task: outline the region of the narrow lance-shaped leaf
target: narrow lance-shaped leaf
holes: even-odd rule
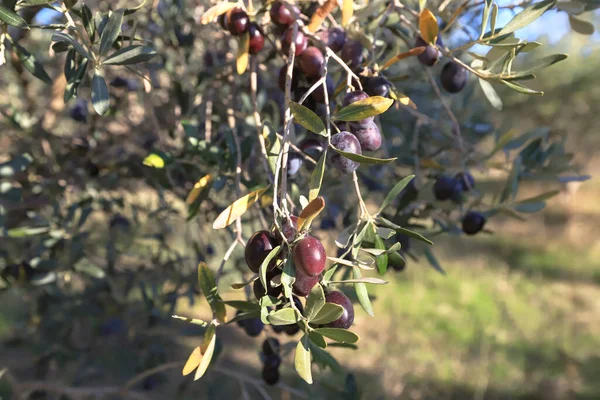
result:
[[[321,119],[312,111],[303,105],[295,102],[290,102],[290,109],[294,117],[295,121],[306,129],[316,134],[327,137],[326,129]]]
[[[226,322],[226,311],[223,302],[218,293],[215,279],[213,274],[205,262],[201,262],[198,266],[198,276],[199,286],[203,294],[217,318],[222,322]]]
[[[483,79],[479,79],[479,82],[484,94],[490,103],[494,108],[498,110],[502,110],[503,105],[502,101],[499,96],[495,90],[489,82]]]
[[[0,20],[13,27],[25,29],[29,29],[29,28],[25,20],[19,16],[19,14],[10,10],[4,6],[0,4]]]
[[[296,349],[294,365],[296,370],[300,377],[308,383],[312,385],[311,358],[311,353],[309,345],[309,339],[308,335],[304,335],[298,343]]]
[[[433,253],[430,249],[431,248],[425,248],[424,253],[426,258],[432,267],[442,274],[445,274],[445,272],[441,266],[437,259]]]
[[[65,42],[69,44],[79,53],[87,59],[91,59],[91,57],[87,50],[85,50],[83,46],[76,40],[68,34],[61,32],[57,32],[52,35],[51,40],[55,42]]]
[[[480,33],[480,37],[484,37],[483,36],[486,30],[489,18],[490,10],[491,5],[493,0],[485,0],[484,4],[484,8],[482,14],[482,23]]]
[[[272,313],[267,316],[267,320],[273,325],[287,325],[296,323],[298,318],[294,309],[290,308],[285,308],[280,310],[279,310]]]
[[[544,0],[544,1],[530,5],[518,14],[510,21],[496,34],[493,36],[500,36],[511,33],[519,29],[526,27],[538,18],[545,12],[554,6],[557,0]]]
[[[95,41],[95,26],[92,13],[89,7],[83,3],[81,13],[84,26],[85,29],[91,42],[94,43]]]
[[[397,159],[396,157],[392,158],[382,159],[366,156],[360,154],[345,152],[336,148],[331,146],[332,149],[344,157],[362,164],[374,164],[378,165],[383,164],[387,164],[393,162]]]
[[[334,117],[334,119],[342,121],[359,121],[366,118],[384,113],[393,103],[394,100],[379,96],[374,96],[355,102],[341,109]]]
[[[152,48],[147,46],[134,45],[128,46],[117,51],[109,56],[104,60],[103,64],[114,65],[129,65],[138,63],[150,60],[156,55],[156,51]]]
[[[388,282],[384,280],[378,278],[370,277],[360,277],[362,278],[344,280],[340,281],[331,281],[331,283],[340,284],[351,284],[364,283],[382,285],[387,284]],[[386,252],[383,254],[387,256]]]
[[[310,227],[313,219],[319,215],[321,211],[325,208],[325,202],[323,197],[318,197],[313,200],[303,209],[298,217],[297,225],[299,230],[301,230]]]
[[[572,29],[576,32],[585,35],[591,35],[595,32],[595,28],[594,24],[590,23],[591,22],[576,17],[570,14],[569,17],[569,22]]]
[[[366,313],[371,316],[374,316],[373,308],[370,300],[366,286],[364,283],[355,283],[355,289],[359,302]],[[361,279],[361,274],[360,269],[356,267],[353,267],[353,275],[355,279]]]
[[[24,48],[17,43],[14,43],[14,48],[20,60],[28,71],[34,76],[42,81],[47,84],[52,84],[52,80],[43,67],[42,64],[37,61],[37,59]]]
[[[200,379],[205,373],[209,365],[213,355],[216,341],[216,334],[214,325],[210,325],[208,329],[205,334],[204,341],[203,345],[201,346],[202,358],[199,365],[194,377],[194,381]]]
[[[100,72],[96,69],[92,82],[92,104],[96,112],[100,115],[104,115],[108,110],[110,105],[109,98],[109,93],[108,88],[104,79],[100,74]]]
[[[118,10],[113,12],[108,21],[102,32],[99,51],[101,56],[105,55],[112,47],[115,41],[118,37],[121,31],[121,27],[123,20],[124,10]]]
[[[295,280],[295,269],[291,257],[288,257],[285,263],[281,277],[281,283],[283,287],[285,298],[291,298],[292,294],[292,286]]]
[[[309,338],[312,343],[320,348],[324,349],[327,347],[327,343],[325,341],[324,337],[320,334],[314,331],[310,331],[308,334]]]
[[[198,180],[188,195],[186,199],[186,204],[190,205],[194,202],[206,187],[212,182],[212,177],[209,173]]]
[[[266,278],[266,274],[268,267],[271,262],[279,253],[281,249],[281,246],[277,246],[271,250],[265,259],[264,259],[259,268],[259,276],[261,283],[262,284],[264,288],[269,288],[268,283]]]
[[[244,196],[237,200],[225,209],[217,218],[213,224],[213,229],[222,229],[228,226],[247,211],[266,191],[271,186],[268,186],[254,191]]]
[[[324,175],[325,167],[325,162],[327,155],[327,147],[321,155],[318,161],[316,166],[311,175],[310,184],[309,196],[308,200],[312,201],[318,197],[321,188]]]
[[[423,53],[426,49],[426,47],[422,46],[424,47],[417,47],[409,50],[409,51],[401,53],[391,58],[385,63],[381,69],[381,70],[385,70],[397,62],[404,59],[409,58],[407,57],[417,56]]]
[[[565,60],[568,56],[565,54],[555,54],[535,60],[534,62],[528,65],[522,67],[523,69],[519,71],[510,75],[512,77],[519,77],[528,75],[536,71],[541,69],[546,68],[558,62]]]
[[[307,299],[305,309],[305,316],[309,322],[316,316],[325,304],[325,295],[322,287],[320,284],[316,284],[312,289]]]
[[[342,26],[347,27],[353,15],[353,0],[343,0],[342,9]]]
[[[380,207],[378,213],[380,213],[396,198],[407,185],[411,182],[415,175],[409,175],[396,184],[390,191],[385,198]]]
[[[386,252],[376,256],[376,265],[379,273],[383,276],[386,272],[388,267],[388,256]],[[386,248],[382,238],[375,234],[375,247],[380,250],[385,250]],[[370,283],[366,281],[365,282],[363,277],[363,282],[368,283]],[[371,284],[375,282],[370,282]],[[388,282],[382,281],[386,283]]]

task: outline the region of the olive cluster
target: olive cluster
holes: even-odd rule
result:
[[[445,64],[441,71],[440,80],[442,86],[448,93],[458,93],[465,87],[468,79],[468,73],[466,69],[455,61],[451,60]],[[427,43],[423,38],[418,36],[414,47],[425,47],[425,51],[418,56],[418,60],[424,65],[429,66],[436,64],[441,56],[441,53],[438,48]],[[436,46],[443,47],[443,43],[439,35],[436,41]]]
[[[292,288],[295,308],[303,314],[303,306],[298,297],[307,297],[315,285],[320,284],[321,275],[325,269],[327,257],[324,247],[318,239],[312,236],[298,232],[298,218],[292,215],[290,220],[284,222],[279,233],[275,227],[271,232],[264,230],[254,233],[247,243],[245,250],[245,259],[249,269],[254,273],[258,273],[261,266],[269,254],[274,248],[282,243],[281,235],[285,236],[287,242],[291,244],[291,255],[294,266],[295,280]],[[253,291],[257,301],[266,295],[276,298],[282,298],[284,305],[288,301],[282,297],[283,291],[281,281],[282,267],[276,256],[267,266],[267,288],[257,278],[253,284]],[[341,305],[344,309],[343,315],[337,320],[331,322],[326,326],[346,328],[350,327],[354,319],[354,310],[351,302],[343,293],[336,291],[327,291],[325,301]],[[240,324],[250,336],[256,336],[263,328],[262,322],[257,318],[258,323],[254,320],[241,320]],[[278,333],[284,332],[290,335],[296,334],[299,330],[297,323],[292,325],[274,326],[274,330]]]
[[[264,35],[258,24],[254,22],[250,22],[248,14],[241,7],[236,7],[221,15],[220,14],[218,21],[221,26],[235,36],[240,36],[248,32],[249,36],[249,54],[256,54],[263,49],[265,40]]]
[[[433,187],[434,196],[438,200],[443,201],[450,200],[457,203],[462,203],[463,193],[468,192],[475,188],[475,179],[469,172],[460,172],[452,177],[445,175],[440,175],[436,180]],[[485,224],[486,220],[485,216],[481,213],[473,211],[469,211],[464,217],[462,223],[463,232],[470,235],[474,235],[482,230]]]

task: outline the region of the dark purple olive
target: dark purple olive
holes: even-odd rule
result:
[[[234,35],[241,35],[248,31],[249,26],[250,22],[247,14],[242,8],[236,7],[228,12],[227,19],[227,25],[230,32]]]
[[[434,195],[437,200],[443,201],[453,199],[460,195],[462,192],[462,184],[458,181],[451,177],[444,175],[440,175],[436,180],[434,184],[433,189]]]
[[[382,142],[382,136],[379,128],[377,124],[372,120],[366,123],[356,122],[352,122],[347,125],[351,133],[355,135],[358,140],[363,151],[374,151],[378,150],[381,146]]]
[[[262,371],[262,378],[265,383],[272,386],[273,385],[277,384],[280,378],[280,376],[279,372],[277,368],[268,368],[265,366]]]
[[[347,39],[344,44],[342,50],[342,58],[350,68],[354,69],[361,66],[363,59],[363,46],[361,42],[356,40]]]
[[[355,154],[362,154],[360,143],[356,137],[351,132],[343,131],[332,136],[331,141],[332,146],[342,151]],[[343,174],[347,174],[353,172],[358,168],[360,164],[341,155],[334,151],[328,151],[328,158],[330,163]]]
[[[274,238],[268,232],[263,230],[255,233],[248,241],[245,250],[245,259],[248,266],[252,272],[257,273],[262,263],[273,248],[277,246]],[[276,264],[275,259],[269,263],[268,269],[270,270],[274,268]]]
[[[453,61],[449,61],[443,68],[441,74],[440,81],[442,86],[447,92],[452,93],[457,93],[461,91],[466,85],[468,77],[468,71],[464,67]]]
[[[335,52],[339,52],[343,48],[345,41],[346,37],[345,33],[343,29],[339,27],[333,27],[326,30],[319,32],[318,35],[323,41],[331,50]]]
[[[458,172],[454,177],[454,179],[460,182],[462,187],[463,191],[467,192],[474,188],[475,186],[475,181],[473,176],[468,172]]]
[[[426,47],[424,52],[417,56],[418,59],[421,64],[429,66],[433,66],[438,60],[441,56],[441,52],[436,48],[428,43],[420,36],[418,36],[415,43],[415,47]],[[437,43],[441,45],[441,41],[439,35],[438,38]]]
[[[486,222],[486,217],[481,213],[472,211],[467,213],[463,219],[462,224],[462,228],[464,233],[468,235],[474,235],[482,230]]]
[[[312,46],[308,46],[301,55],[299,63],[302,70],[307,77],[312,78],[320,77],[322,75],[325,62],[323,54],[319,48]]]

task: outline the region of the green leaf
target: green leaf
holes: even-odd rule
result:
[[[215,279],[212,272],[209,268],[206,263],[202,262],[198,264],[198,278],[199,286],[203,294],[218,320],[225,323],[227,319],[224,303],[219,295]]]
[[[281,249],[281,246],[277,246],[271,250],[267,256],[263,261],[259,269],[259,277],[261,282],[263,286],[263,288],[269,288],[268,283],[266,277],[267,267],[268,269],[269,264],[279,253]]]
[[[368,291],[364,283],[355,283],[355,289],[359,302],[366,313],[371,316],[375,316],[371,302],[369,298]],[[361,279],[361,274],[360,269],[356,267],[352,267],[354,279]]]
[[[314,331],[310,331],[308,335],[312,343],[321,348],[324,349],[327,347],[327,343],[325,341],[324,337],[320,334]]]
[[[143,165],[145,165],[149,167],[161,169],[162,167],[163,169],[166,164],[164,158],[160,156],[161,155],[154,153],[152,153],[145,157],[143,161]]]
[[[108,110],[110,105],[108,88],[104,79],[100,74],[98,70],[96,70],[92,82],[92,105],[96,112],[100,115],[104,115]]]
[[[310,323],[318,325],[323,325],[334,321],[340,318],[344,312],[343,307],[337,304],[331,303],[325,303],[321,309],[317,314],[310,322]]]
[[[298,320],[298,318],[295,310],[291,308],[286,308],[279,310],[272,313],[267,316],[267,320],[273,325],[287,325],[296,323]]]
[[[295,269],[292,261],[292,257],[288,257],[285,264],[281,277],[281,283],[283,287],[285,297],[289,299],[292,295],[292,287],[295,280]]]
[[[392,158],[384,159],[375,158],[353,153],[345,152],[336,148],[331,146],[336,152],[345,157],[351,160],[358,162],[362,164],[387,164],[393,162],[397,159],[396,157]]]
[[[43,67],[32,54],[31,54],[24,48],[17,43],[14,43],[14,48],[20,60],[23,64],[26,69],[34,76],[42,81],[47,84],[52,84],[52,80]]]
[[[512,208],[516,211],[518,212],[527,213],[535,213],[540,211],[545,208],[546,204],[545,202],[541,201],[537,202],[530,202],[518,204],[514,204]]]
[[[322,136],[327,137],[326,129],[321,119],[312,111],[303,105],[295,102],[290,102],[290,109],[294,117],[295,121],[306,129],[314,133]]]
[[[565,54],[555,54],[538,59],[529,65],[523,66],[523,70],[519,71],[518,73],[514,73],[509,76],[512,78],[526,76],[531,74],[531,73],[540,69],[546,68],[556,63],[566,59],[568,56]]]
[[[572,29],[576,32],[585,35],[591,35],[595,32],[595,28],[593,24],[588,21],[578,18],[570,14],[569,17],[569,22]]]
[[[502,101],[497,93],[490,83],[486,80],[480,78],[479,83],[483,91],[483,92],[487,99],[494,108],[500,111],[502,110],[503,105]]]
[[[230,320],[228,320],[227,324],[230,324],[235,323],[242,320],[258,318],[261,316],[261,309],[256,309],[258,310],[254,310],[245,312],[238,314],[233,318]]]
[[[84,59],[79,67],[76,72],[71,79],[69,79],[65,88],[64,97],[63,99],[65,103],[67,102],[76,94],[78,89],[86,74],[87,69],[88,65],[88,60]]]
[[[531,198],[526,199],[519,201],[515,204],[535,203],[547,200],[559,194],[560,194],[560,190],[556,190],[554,191],[546,192]]]
[[[383,275],[386,273],[388,265],[388,256],[385,252],[376,256],[376,264],[379,274]],[[385,251],[386,249],[385,245],[382,238],[376,234],[375,239],[375,245],[376,249]]]
[[[206,327],[210,324],[209,323],[199,319],[194,319],[186,317],[176,315],[172,315],[172,318],[185,321],[186,322],[204,327]]]
[[[384,113],[393,103],[394,100],[379,96],[373,96],[366,99],[355,102],[341,109],[334,117],[335,120],[344,121],[359,121],[372,116],[378,115]]]
[[[104,60],[103,64],[110,65],[129,65],[147,61],[153,58],[157,53],[153,48],[146,46],[136,45],[132,45],[121,49],[115,52],[109,56]]]
[[[235,300],[231,300],[229,301],[223,301],[224,304],[232,307],[238,310],[245,311],[252,311],[259,310],[260,308],[257,304],[252,302],[246,301]]]
[[[102,268],[97,265],[92,264],[83,262],[84,263],[79,263],[74,266],[75,271],[83,273],[97,279],[101,279],[105,277],[105,272]]]
[[[18,28],[25,29],[29,29],[29,28],[25,20],[18,15],[17,13],[10,10],[2,5],[0,5],[0,20],[11,26]]]
[[[499,8],[497,4],[495,3],[492,4],[490,23],[490,31],[494,32],[495,30]]]
[[[380,213],[393,201],[410,182],[416,175],[409,175],[396,184],[390,191],[385,198],[380,207],[378,213]]]
[[[311,342],[310,347],[312,353],[313,361],[317,364],[323,367],[329,367],[333,372],[338,373],[342,373],[342,368],[338,362],[336,361],[334,357],[317,345]]]
[[[15,228],[7,230],[8,237],[13,238],[21,238],[39,235],[46,233],[51,229],[48,227],[18,227],[20,228]]]
[[[390,228],[394,229],[398,233],[400,233],[421,241],[430,245],[433,245],[433,242],[417,232],[412,231],[401,227],[382,217],[379,217],[379,219],[382,223]]]
[[[485,0],[482,15],[482,23],[480,31],[480,37],[484,37],[483,36],[487,28],[491,7],[493,0]],[[493,28],[492,31],[493,33]]]
[[[544,1],[530,5],[519,13],[500,30],[501,31],[494,36],[500,36],[511,33],[527,26],[537,19],[544,13],[556,4],[556,0],[544,0]]]
[[[311,384],[313,383],[311,368],[311,352],[309,344],[309,339],[308,335],[304,335],[298,343],[296,348],[294,365],[296,370],[300,377],[308,383]]]
[[[83,3],[81,12],[83,24],[86,31],[91,42],[94,43],[95,41],[95,26],[92,13],[89,7]]]
[[[353,344],[359,341],[360,337],[356,334],[347,330],[339,328],[318,328],[314,331],[322,335],[338,342],[347,343]]]
[[[134,7],[128,8],[124,10],[124,15],[129,15],[134,13],[141,9],[146,3],[147,0],[143,0],[140,4]]]
[[[325,295],[322,287],[320,284],[316,284],[312,289],[307,299],[305,309],[305,316],[309,322],[317,315],[325,303]]]
[[[317,198],[319,194],[322,184],[325,168],[325,163],[327,155],[327,148],[321,155],[317,164],[311,175],[310,183],[309,188],[309,202]]]
[[[118,37],[121,31],[121,26],[123,21],[124,11],[122,10],[118,10],[113,12],[108,21],[102,32],[100,44],[100,56],[105,55],[112,47],[115,41]]]
[[[442,274],[446,274],[445,272],[434,255],[430,248],[425,248],[424,253],[425,256],[428,261],[432,267]]]
[[[79,53],[88,60],[92,59],[90,55],[78,41],[68,34],[61,32],[57,32],[52,35],[51,40],[55,42],[64,42],[69,44]]]

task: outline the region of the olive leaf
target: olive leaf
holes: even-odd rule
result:
[[[213,223],[213,229],[222,229],[228,226],[247,211],[266,191],[271,185],[258,189],[238,199],[224,210]]]
[[[312,289],[307,299],[305,307],[305,316],[309,322],[316,316],[325,304],[325,295],[322,287],[320,284],[316,284]]]
[[[356,334],[347,330],[339,328],[318,328],[314,331],[322,335],[338,342],[347,343],[353,344],[359,341],[360,337]]]
[[[439,31],[438,23],[436,18],[431,11],[427,7],[419,14],[419,29],[422,37],[424,41],[432,45],[435,45],[436,41]]]
[[[312,111],[303,105],[295,102],[290,102],[290,109],[293,115],[296,122],[306,129],[314,133],[322,136],[327,137],[326,129],[321,119]]]
[[[344,121],[359,121],[369,117],[375,116],[384,113],[393,104],[393,100],[380,96],[373,96],[362,100],[352,103],[338,111],[334,118],[335,120]]]
[[[295,358],[294,362],[295,368],[300,377],[310,384],[313,382],[311,368],[311,352],[309,344],[309,335],[304,335],[298,343],[296,347]]]

